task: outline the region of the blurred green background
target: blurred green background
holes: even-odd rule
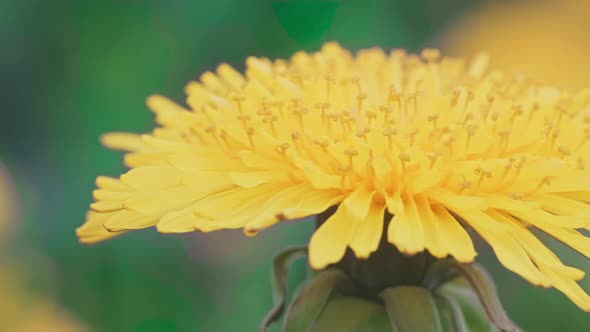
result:
[[[184,84],[221,62],[228,62],[241,70],[246,56],[286,57],[298,50],[317,50],[324,41],[335,40],[353,50],[365,47],[406,48],[415,51],[438,43],[438,38],[455,21],[477,8],[481,2],[465,0],[270,1],[256,0],[146,0],[92,1],[2,0],[0,4],[0,95],[0,160],[6,164],[15,182],[24,213],[8,250],[10,255],[29,264],[36,291],[55,297],[64,308],[94,332],[257,331],[261,319],[271,305],[269,273],[272,254],[292,244],[304,243],[312,232],[313,223],[287,223],[262,233],[254,239],[247,239],[238,231],[173,236],[156,234],[155,230],[138,231],[94,246],[79,245],[73,230],[83,222],[97,175],[118,175],[124,171],[120,154],[101,147],[98,142],[99,134],[111,131],[143,132],[152,128],[152,115],[144,105],[145,97],[156,92],[182,102]],[[481,248],[480,259],[490,268],[498,283],[502,299],[514,319],[527,331],[590,331],[590,318],[557,291],[537,289],[499,266],[487,248]],[[590,272],[590,263],[550,241],[567,262]],[[301,263],[291,276],[294,282],[304,274]],[[584,281],[581,286],[590,291],[590,282]]]

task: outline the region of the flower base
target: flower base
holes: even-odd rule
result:
[[[378,250],[367,259],[358,259],[350,252],[338,263],[320,271],[311,271],[309,277],[300,286],[290,304],[286,307],[286,277],[290,264],[294,259],[305,256],[307,247],[289,249],[276,257],[274,267],[275,308],[267,315],[262,325],[262,331],[267,331],[269,325],[283,316],[282,332],[299,332],[303,331],[326,332],[334,331],[345,332],[370,331],[377,332],[434,332],[521,331],[508,317],[499,302],[493,282],[486,271],[478,264],[461,264],[451,259],[437,260],[426,252],[411,256],[404,255],[393,246],[382,241]]]

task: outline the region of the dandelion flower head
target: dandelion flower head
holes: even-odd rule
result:
[[[186,86],[186,108],[160,96],[151,96],[146,103],[156,115],[157,128],[145,135],[114,133],[103,136],[105,146],[128,151],[124,162],[132,169],[119,178],[99,177],[86,223],[76,230],[81,242],[96,242],[131,230],[154,226],[163,234],[241,228],[250,236],[280,221],[320,214],[335,204],[338,209],[313,233],[308,250],[311,267],[320,269],[340,260],[348,247],[360,258],[366,258],[377,249],[383,231],[389,242],[408,256],[426,250],[437,258],[450,256],[460,262],[471,263],[477,255],[467,229],[473,229],[490,245],[502,264],[535,285],[557,288],[583,309],[590,312],[590,297],[575,283],[585,275],[581,270],[564,265],[530,230],[534,227],[590,257],[590,240],[579,230],[590,226],[590,173],[587,167],[590,145],[590,90],[572,94],[523,77],[511,76],[487,68],[487,57],[482,54],[468,63],[462,59],[441,57],[438,51],[430,48],[415,56],[398,49],[387,53],[379,49],[360,50],[355,56],[335,43],[326,43],[318,53],[296,52],[289,61],[249,57],[244,75],[224,63]]]

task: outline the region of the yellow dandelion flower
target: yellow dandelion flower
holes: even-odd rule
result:
[[[443,37],[441,43],[446,51],[458,54],[470,54],[485,49],[494,60],[494,64],[504,69],[522,73],[569,88],[580,88],[590,85],[590,64],[587,59],[590,54],[590,38],[588,34],[590,27],[587,14],[590,9],[590,2],[586,0],[548,0],[531,3],[527,1],[497,2],[491,1],[486,5],[456,22]]]
[[[337,209],[313,235],[309,245],[309,264],[317,270],[339,261],[348,247],[360,258],[368,257],[378,247],[382,233],[403,253],[410,255],[426,250],[438,258],[450,256],[463,263],[473,262],[476,253],[466,229],[472,229],[490,244],[502,264],[535,285],[559,289],[585,310],[590,312],[590,298],[576,283],[585,273],[565,265],[530,231],[535,227],[590,257],[590,240],[578,230],[590,226],[590,174],[586,165],[590,149],[590,90],[573,95],[522,77],[513,77],[487,70],[487,58],[481,55],[468,64],[459,59],[440,57],[438,50],[425,49],[419,57],[397,49],[388,54],[379,49],[362,50],[355,56],[333,43],[326,44],[318,54],[296,53],[290,61],[247,58],[245,76],[225,64],[186,86],[188,109],[160,96],[149,97],[147,104],[156,114],[157,128],[147,135],[110,134],[103,137],[104,145],[129,151],[124,158],[131,170],[119,178],[99,177],[87,222],[76,231],[82,242],[96,242],[128,230],[156,226],[159,232],[167,233],[242,228],[250,236],[278,222],[319,214],[336,205]]]

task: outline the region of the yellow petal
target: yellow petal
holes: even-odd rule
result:
[[[201,171],[213,171],[217,172],[236,171],[244,171],[244,164],[239,159],[231,157],[221,151],[212,151],[208,149],[200,149],[193,154],[191,153],[181,153],[168,156],[167,159],[172,166],[186,172]]]
[[[384,204],[380,204],[373,202],[370,206],[368,213],[363,219],[357,221],[352,241],[350,243],[350,247],[358,258],[368,258],[371,253],[377,250],[379,245],[383,230],[384,218],[384,212],[385,208]]]
[[[557,215],[584,216],[590,220],[590,204],[567,198],[562,196],[558,194],[537,194],[527,198],[541,203],[543,208],[547,211]]]
[[[550,283],[547,277],[533,263],[527,254],[513,234],[509,232],[503,232],[491,231],[486,223],[491,223],[497,226],[501,226],[502,230],[508,230],[508,227],[488,214],[483,213],[477,216],[474,214],[465,216],[459,213],[492,248],[500,262],[508,269],[520,275],[533,284],[541,286],[548,286]]]
[[[413,197],[408,197],[403,203],[403,209],[393,216],[388,227],[388,241],[393,244],[402,252],[411,255],[418,253],[424,250],[425,246],[424,239],[424,225],[418,214]]]
[[[310,189],[308,185],[301,184],[293,186],[280,186],[259,195],[253,195],[246,199],[237,202],[232,209],[227,210],[225,215],[219,214],[212,216],[202,212],[199,212],[202,207],[196,207],[195,209],[198,220],[193,223],[197,229],[204,231],[210,231],[225,228],[236,228],[245,227],[245,233],[250,236],[254,235],[258,232],[282,219],[282,211],[288,207],[296,204],[298,198],[305,195]],[[200,206],[201,202],[197,202],[194,206]],[[234,197],[237,193],[231,193]]]
[[[230,176],[225,172],[200,171],[194,172],[182,174],[182,178],[181,183],[196,193],[210,194],[218,191],[222,189],[228,189],[235,186],[232,185]]]
[[[394,195],[386,194],[385,197],[387,209],[388,210],[390,214],[394,215],[403,211],[404,207],[399,192],[396,192]]]
[[[545,224],[540,224],[536,226],[546,233],[557,239],[580,253],[586,257],[590,258],[590,239],[576,230],[572,229],[565,228],[553,225]]]
[[[98,201],[102,201],[121,202],[129,198],[132,194],[131,192],[127,192],[108,190],[102,189],[98,189],[93,191],[93,195],[94,199]]]
[[[261,207],[263,213],[255,217],[253,221],[248,223],[245,229],[245,233],[250,236],[257,234],[260,231],[271,226],[283,217],[282,212],[288,208],[297,205],[300,198],[311,194],[315,189],[307,184],[299,184],[288,187],[286,187],[275,194],[266,202]]]
[[[440,184],[445,178],[445,174],[442,170],[436,169],[430,169],[432,170],[425,171],[421,173],[416,177],[411,180],[410,185],[410,189],[412,193],[417,194],[421,193]]]
[[[122,202],[104,201],[101,201],[93,203],[90,206],[91,209],[97,212],[108,212],[120,210],[124,208]]]
[[[369,210],[374,193],[374,190],[369,190],[366,186],[361,185],[348,196],[346,200],[344,200],[342,204],[346,206],[347,211],[353,216],[358,219],[362,219],[366,217]]]
[[[156,115],[156,122],[161,125],[167,127],[178,127],[183,128],[187,127],[187,120],[194,116],[194,113],[191,113],[168,98],[158,95],[149,96],[146,101],[148,106]]]
[[[524,201],[502,196],[496,195],[492,195],[488,196],[483,196],[490,208],[505,210],[520,211],[525,211],[540,208],[541,204],[534,200],[528,201]]]
[[[322,189],[341,188],[341,177],[335,175],[329,174],[325,172],[315,165],[299,165],[300,169],[311,184],[313,186],[318,189]]]
[[[539,189],[539,192],[544,193],[554,193],[565,192],[582,191],[586,191],[590,190],[590,177],[568,176],[563,176],[551,180],[549,185],[544,186]],[[534,185],[538,185],[538,179],[536,184]]]
[[[165,215],[160,219],[156,225],[158,232],[165,233],[181,233],[190,232],[195,230],[193,224],[196,218],[192,206],[190,206],[179,211],[172,212]]]
[[[208,216],[214,219],[223,219],[233,215],[249,202],[265,197],[270,197],[285,187],[284,185],[270,184],[264,184],[253,188],[234,188],[217,193],[206,197],[194,204],[194,212],[198,215]]]
[[[205,87],[212,91],[219,93],[220,93],[226,90],[225,84],[219,79],[218,79],[216,75],[209,71],[208,71],[204,73],[203,73],[200,78],[201,82],[205,85]]]
[[[289,173],[285,170],[279,170],[277,171],[267,171],[245,172],[234,172],[230,173],[230,177],[233,184],[238,185],[242,187],[251,188],[264,183],[274,183],[289,182]]]
[[[90,210],[87,215],[86,222],[81,226],[76,229],[76,233],[79,239],[83,243],[94,243],[99,242],[122,234],[125,232],[111,232],[107,230],[104,226],[104,222],[117,212],[101,213],[95,212]]]
[[[245,150],[239,151],[240,160],[247,166],[255,169],[266,170],[272,170],[281,169],[285,167],[285,162],[281,160],[273,159],[261,154],[257,153],[253,151]]]
[[[309,245],[309,261],[312,268],[317,269],[324,269],[327,265],[338,262],[343,257],[347,247],[350,242],[353,235],[353,228],[354,224],[349,214],[343,204],[340,204],[335,213],[326,220],[312,236]]]
[[[124,205],[127,210],[135,211],[147,216],[161,216],[167,212],[183,208],[195,202],[202,197],[202,193],[196,193],[192,192],[186,188],[180,187],[176,188],[151,191],[146,191],[134,193],[129,199],[125,200]]]
[[[586,312],[590,312],[590,297],[577,283],[572,280],[568,280],[560,277],[556,274],[551,271],[546,272],[553,282],[554,287],[562,292],[573,302],[579,307]]]
[[[78,238],[81,243],[88,244],[95,244],[123,234],[127,232],[125,231],[120,231],[116,232],[112,231],[108,231],[105,229],[105,233],[103,234],[88,235],[82,234],[82,233],[78,235]]]
[[[445,239],[447,250],[456,260],[462,263],[468,263],[472,262],[477,254],[476,253],[471,239],[469,235],[456,219],[451,215],[447,209],[440,205],[435,205],[431,207],[434,214],[439,225],[440,235],[441,238]]]
[[[517,241],[511,237],[503,237],[495,235],[486,235],[479,233],[491,246],[500,262],[508,269],[518,274],[534,285],[548,287],[551,283],[546,275],[541,272],[532,262],[529,257]]]
[[[145,167],[135,168],[121,176],[121,182],[134,188],[139,189],[146,189],[150,190],[170,188],[179,184],[181,180],[181,173],[176,169],[169,166],[149,166]]]
[[[389,180],[388,182],[391,172],[392,174],[392,168],[390,163],[384,158],[373,158],[371,164],[372,164],[372,168],[376,179],[382,179],[383,182],[379,184],[384,185],[390,182]]]
[[[137,151],[143,149],[145,146],[141,138],[141,135],[121,132],[114,132],[110,133],[104,134],[100,137],[100,143],[109,148],[114,149],[126,151]]]
[[[192,80],[191,82],[187,83],[184,90],[187,95],[187,104],[193,109],[199,109],[199,107],[202,107],[203,101],[209,101],[213,93],[209,91],[201,84]]]
[[[565,216],[555,215],[551,213],[547,212],[543,210],[537,209],[538,210],[524,211],[509,211],[511,215],[515,216],[535,226],[540,227],[540,224],[544,224],[556,226],[560,227],[575,228],[579,228],[584,227],[588,225],[590,220],[587,216]]]
[[[219,75],[224,81],[224,82],[230,86],[234,89],[238,89],[245,85],[246,81],[242,74],[241,74],[236,70],[227,64],[224,63],[218,66],[217,71]]]
[[[578,201],[589,203],[590,203],[590,191],[576,191],[574,192],[562,192],[558,193],[558,195],[571,199]]]
[[[415,197],[416,206],[419,217],[422,221],[424,226],[424,238],[425,248],[434,256],[438,258],[442,258],[447,257],[448,251],[444,242],[449,240],[441,237],[441,227],[433,212],[427,199],[420,195]]]
[[[161,164],[165,159],[163,155],[151,152],[147,152],[141,151],[143,152],[137,152],[127,153],[124,157],[124,164],[129,167],[132,168],[148,166],[156,166]]]
[[[246,60],[246,73],[247,77],[251,79],[252,82],[259,82],[265,85],[270,87],[274,85],[274,81],[272,72],[272,68],[269,63],[267,59],[258,58],[250,56]]]
[[[427,195],[434,200],[452,209],[473,210],[483,211],[489,207],[485,199],[481,197],[472,196],[458,195],[446,190],[442,189],[432,189],[427,191]]]
[[[564,265],[555,254],[544,245],[539,239],[517,220],[507,214],[496,211],[489,211],[488,214],[498,221],[510,226],[511,231],[524,249],[535,263],[542,271],[551,270],[561,277],[576,280],[581,279],[584,275],[584,271],[570,267]]]
[[[137,212],[133,212],[125,210],[122,210],[117,212],[105,221],[104,226],[107,230],[112,231],[118,231],[136,229],[141,229],[153,226],[157,223],[158,217],[150,216],[146,216],[141,214]]]
[[[117,179],[110,177],[102,176],[100,176],[96,178],[96,183],[97,187],[103,189],[107,189],[115,191],[129,191],[130,187],[121,182],[119,179]]]
[[[508,228],[504,224],[500,223],[491,217],[487,214],[481,211],[472,210],[464,209],[449,209],[462,218],[462,220],[473,227],[476,231],[496,234],[503,235],[508,232]]]
[[[283,211],[284,219],[291,220],[322,213],[330,207],[343,200],[344,196],[340,190],[330,189],[315,189],[307,195],[300,198],[297,205],[288,208]]]
[[[142,135],[141,138],[145,145],[146,145],[146,149],[152,149],[156,151],[163,151],[169,153],[190,153],[198,151],[199,149],[185,141],[178,138],[173,139],[158,137],[151,135]]]

